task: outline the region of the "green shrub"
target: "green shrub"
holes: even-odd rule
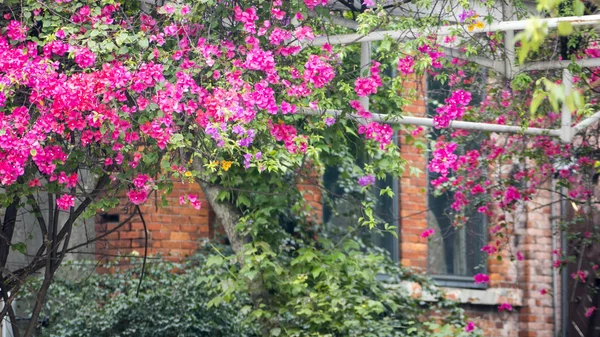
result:
[[[45,337],[194,337],[211,336],[246,337],[261,336],[260,322],[269,326],[266,333],[275,336],[364,337],[423,336],[464,336],[462,311],[433,288],[428,280],[400,267],[381,252],[364,246],[357,238],[344,240],[338,248],[322,236],[320,248],[304,246],[287,258],[281,255],[277,258],[265,259],[260,270],[241,268],[231,257],[229,249],[210,249],[218,254],[200,253],[179,265],[154,259],[150,260],[138,296],[137,291],[142,258],[130,259],[129,267],[116,269],[114,273],[83,273],[80,261],[63,277],[58,278],[52,286],[44,313],[49,319],[49,326],[42,331]],[[253,307],[248,297],[248,289],[240,288],[250,276],[259,274],[267,291],[262,307]],[[439,299],[434,302],[425,302],[412,297],[395,287],[401,281],[417,282]],[[247,252],[255,258],[268,254],[263,245],[263,251]],[[432,314],[438,317],[447,317],[441,324],[433,324]]]
[[[245,323],[245,317],[241,309],[245,299],[242,295],[235,301],[216,307],[208,308],[207,303],[210,299],[208,293],[210,285],[199,280],[206,279],[208,270],[196,261],[179,264],[150,260],[138,296],[136,292],[138,285],[141,259],[134,259],[134,267],[117,269],[115,273],[105,274],[93,273],[80,280],[60,278],[52,285],[45,313],[49,320],[49,326],[43,330],[43,336],[52,337],[115,337],[119,336],[138,337],[203,337],[255,336],[252,327]],[[81,274],[83,268],[72,266],[71,272]]]

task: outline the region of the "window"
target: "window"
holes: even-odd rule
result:
[[[474,285],[473,276],[479,273],[486,273],[486,255],[480,250],[486,244],[486,217],[477,211],[474,206],[470,205],[465,214],[468,218],[467,223],[461,228],[454,228],[453,223],[454,214],[450,206],[453,202],[453,194],[449,192],[439,195],[433,194],[434,189],[428,184],[428,194],[427,198],[428,208],[427,219],[428,227],[435,229],[435,234],[430,239],[428,249],[428,272],[440,285],[460,287],[486,287],[482,285]],[[435,112],[436,107],[449,95],[449,87],[429,76],[427,80],[428,115],[432,116]],[[477,147],[477,141],[472,143],[457,151],[467,151]],[[427,171],[428,182],[439,177],[436,173]],[[430,136],[433,141],[440,135],[440,130],[432,130]],[[474,96],[471,104],[476,104],[482,98]]]
[[[326,169],[323,179],[323,183],[327,193],[324,199],[323,216],[323,223],[331,226],[331,230],[338,230],[343,234],[351,230],[350,226],[357,226],[360,215],[361,204],[365,197],[356,183],[356,177],[352,177],[351,167],[331,166]],[[366,197],[374,199],[375,203],[374,214],[380,221],[377,229],[359,228],[356,233],[368,245],[382,248],[389,253],[390,257],[395,261],[399,261],[399,249],[397,237],[384,229],[384,224],[397,227],[398,219],[398,180],[388,175],[385,180],[377,180],[372,192]],[[364,143],[358,138],[354,144],[357,155],[356,163],[359,167],[368,160],[365,155],[365,151],[361,150]],[[386,195],[380,196],[379,191],[390,186],[395,195],[391,198]],[[395,142],[397,137],[393,137]]]

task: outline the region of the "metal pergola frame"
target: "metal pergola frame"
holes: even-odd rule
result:
[[[514,61],[515,51],[515,31],[527,29],[528,20],[518,20],[516,21],[501,21],[470,32],[466,29],[466,25],[459,24],[432,28],[418,33],[422,34],[433,34],[439,36],[448,36],[458,31],[469,35],[486,32],[504,32],[504,57],[500,59],[493,59],[477,56],[468,56],[451,47],[444,47],[447,55],[469,61],[498,72],[508,79],[512,79],[518,72],[540,70],[563,69],[562,82],[566,90],[566,97],[570,94],[573,83],[572,75],[567,68],[572,63],[587,67],[600,67],[600,58],[571,61],[560,61],[532,62],[517,66]],[[461,129],[476,130],[503,133],[522,133],[528,135],[546,135],[559,138],[566,143],[570,143],[576,133],[585,129],[600,119],[600,112],[597,112],[576,125],[572,127],[572,117],[567,105],[563,103],[561,114],[561,129],[548,129],[472,122],[458,121],[451,122],[450,127]],[[417,32],[410,30],[399,30],[397,31],[375,31],[366,35],[354,34],[348,34],[318,37],[312,41],[311,46],[321,46],[325,44],[340,45],[356,43],[361,43],[361,69],[366,69],[371,62],[371,42],[380,41],[390,38],[400,41],[418,38]],[[552,29],[557,27],[562,22],[569,22],[573,26],[579,26],[600,25],[600,15],[579,16],[539,19],[541,23]],[[392,117],[382,114],[374,114],[370,120],[392,124],[416,125],[429,127],[433,127],[433,119],[421,117]],[[513,17],[514,11],[512,4],[503,3],[502,12],[505,20]],[[352,20],[340,19],[335,22],[350,28],[357,28]],[[365,109],[369,110],[369,97],[362,97],[361,102]],[[300,113],[308,115],[315,115],[319,113],[304,108]],[[328,111],[335,116],[339,115],[341,111]],[[351,113],[350,117],[365,120],[359,116]]]
[[[529,22],[525,20],[514,21],[514,9],[511,0],[504,0],[501,4],[501,9],[495,8],[492,16],[497,22],[470,32],[465,25],[456,25],[433,28],[419,32],[423,34],[434,34],[438,36],[451,35],[457,31],[469,35],[485,32],[504,32],[504,47],[502,60],[476,56],[468,56],[451,46],[442,45],[446,55],[473,62],[483,67],[491,69],[509,79],[513,79],[516,73],[539,70],[562,69],[562,82],[564,86],[566,97],[572,92],[573,78],[568,68],[572,63],[584,67],[600,67],[600,58],[566,61],[531,62],[520,65],[515,64],[515,31],[526,29]],[[565,143],[572,143],[574,136],[600,120],[600,111],[596,112],[576,125],[572,126],[572,112],[563,101],[561,109],[561,126],[557,129],[550,129],[457,121],[451,121],[450,128],[476,130],[501,133],[519,133],[527,135],[545,135],[558,138]],[[350,34],[318,37],[313,41],[312,45],[361,43],[361,69],[367,69],[371,61],[371,42],[380,41],[390,37],[399,41],[418,38],[415,32],[407,30],[402,31],[376,31],[366,35]],[[568,276],[565,268],[561,275],[562,289],[561,322],[559,323],[557,309],[559,307],[556,296],[553,303],[554,336],[558,336],[561,328],[565,334],[568,326],[567,287]],[[573,27],[594,25],[600,28],[600,15],[590,15],[586,16],[537,19],[549,29],[556,29],[561,22],[569,22]],[[383,114],[373,114],[368,120],[392,124],[418,125],[429,127],[433,127],[433,118],[405,116],[391,116]],[[357,29],[357,22],[335,16],[331,21],[351,29]],[[320,115],[319,111],[303,108],[300,113],[306,115]],[[529,0],[523,0],[529,12],[535,12],[535,5]],[[553,273],[552,289],[555,293],[557,289],[557,274]],[[360,99],[364,109],[369,110],[369,98]],[[364,122],[366,118],[351,113],[348,117]],[[330,0],[328,4],[335,9],[340,9],[337,0]],[[561,231],[561,245],[566,246],[566,235]],[[325,113],[339,116],[342,112],[329,110]],[[346,0],[347,3],[352,2],[356,5],[360,5],[360,0]],[[398,206],[398,197],[395,192],[394,204]],[[481,3],[471,0],[479,10]],[[446,18],[452,18],[453,13],[445,13]],[[556,238],[553,232],[552,241],[554,246]],[[441,7],[436,14],[443,13]],[[397,180],[394,185],[398,185]]]

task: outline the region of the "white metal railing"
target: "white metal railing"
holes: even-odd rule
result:
[[[340,44],[361,43],[361,69],[366,69],[371,61],[370,52],[370,42],[383,40],[386,36],[398,40],[412,39],[424,34],[434,34],[438,36],[449,35],[458,30],[469,34],[505,31],[505,57],[501,60],[482,57],[467,57],[448,47],[444,48],[449,55],[474,62],[487,68],[491,68],[509,78],[522,71],[557,69],[563,69],[562,81],[566,90],[566,98],[570,93],[573,85],[572,74],[566,68],[573,62],[565,61],[533,62],[518,66],[514,66],[514,31],[526,29],[529,23],[526,19],[517,21],[503,21],[485,26],[470,32],[465,29],[465,25],[456,25],[437,27],[422,31],[405,30],[391,31],[376,31],[366,35],[356,34],[348,34],[317,37],[308,45],[319,46],[326,44]],[[547,135],[560,138],[565,143],[571,142],[575,133],[582,131],[600,119],[600,111],[594,114],[573,127],[571,112],[563,103],[561,114],[561,129],[527,128],[486,123],[479,123],[459,121],[453,121],[450,126],[454,128],[505,133],[521,133],[531,135]],[[549,28],[556,28],[562,22],[568,22],[575,26],[600,25],[600,15],[590,15],[586,16],[537,19]],[[391,117],[379,114],[373,114],[372,120],[393,124],[407,124],[425,126],[429,127],[433,126],[433,119],[420,117]],[[600,58],[573,61],[574,63],[587,67],[595,67],[600,66]],[[503,6],[504,17],[512,17],[512,6]],[[365,110],[369,109],[369,97],[364,97],[360,100]],[[308,109],[304,109],[299,112],[306,115],[314,115],[319,113]],[[349,116],[359,120],[364,119],[356,115]],[[339,115],[338,111],[329,111],[330,114]]]

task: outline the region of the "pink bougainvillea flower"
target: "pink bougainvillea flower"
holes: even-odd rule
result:
[[[420,236],[425,239],[430,237],[431,236],[435,233],[435,230],[433,229],[428,229],[424,231],[423,231]]]
[[[131,190],[127,192],[127,196],[130,201],[131,202],[136,205],[140,205],[144,203],[147,199],[148,197],[148,192],[144,190],[131,189],[133,190]]]
[[[313,54],[314,55],[310,55],[308,60],[305,64],[305,69],[303,77],[307,82],[312,84],[316,88],[322,88],[327,84],[332,81],[335,76],[335,72],[332,66],[326,62],[326,59]]]
[[[65,194],[56,199],[56,204],[59,210],[68,210],[72,207],[74,206],[75,196]]]
[[[588,273],[589,272],[580,270],[575,273],[571,274],[572,278],[580,280],[582,283],[586,283],[587,277],[588,277]]]
[[[595,306],[593,306],[591,307],[586,310],[585,317],[590,318],[597,309]]]
[[[482,252],[486,252],[489,255],[495,254],[497,252],[497,248],[495,246],[489,245],[487,245],[482,248],[481,249]]]
[[[408,75],[414,73],[414,67],[415,61],[414,57],[408,55],[404,57],[399,59],[397,69],[400,73],[404,75]]]
[[[304,0],[305,5],[311,10],[318,6],[324,6],[326,5],[328,0]]]
[[[487,283],[491,282],[490,281],[489,275],[480,273],[474,276],[474,283],[476,284]]]
[[[469,321],[466,326],[465,325],[464,331],[468,333],[473,332],[475,328],[476,327],[474,322],[470,321]]]
[[[75,51],[75,63],[82,68],[86,68],[90,67],[94,65],[96,59],[96,55],[87,48],[83,47],[76,50]]]
[[[508,303],[502,303],[498,308],[499,311],[501,312],[505,310],[508,311],[512,311],[513,309],[512,305]]]
[[[196,210],[200,210],[202,202],[199,200],[198,199],[198,195],[196,194],[188,194],[187,197],[190,202],[190,203]]]
[[[439,173],[444,177],[448,176],[451,170],[457,170],[457,163],[458,156],[454,153],[457,147],[457,144],[452,142],[448,143],[442,141],[438,141],[435,146],[435,150],[433,152],[433,157],[428,166],[429,170],[433,172]]]
[[[453,92],[450,97],[446,99],[444,105],[436,109],[437,114],[434,118],[434,126],[437,128],[446,128],[450,126],[451,121],[459,119],[463,116],[466,110],[466,106],[470,103],[471,99],[471,93],[461,89]]]
[[[525,259],[523,254],[521,252],[517,252],[516,255],[516,259],[519,261],[523,261]]]
[[[364,134],[366,139],[371,139],[377,141],[380,145],[380,149],[384,150],[386,146],[391,143],[393,135],[393,129],[387,124],[381,124],[376,122],[372,122],[366,125],[360,125],[358,129],[358,134]]]
[[[6,28],[6,35],[12,40],[20,41],[24,41],[25,40],[28,29],[24,24],[18,21],[12,19]]]
[[[300,41],[304,41],[305,40],[310,41],[314,39],[314,34],[312,30],[309,26],[302,26],[297,28],[294,32],[295,37]]]
[[[41,185],[41,183],[39,179],[38,178],[34,178],[27,184],[31,187],[40,187]]]
[[[132,181],[133,185],[138,189],[143,190],[148,190],[152,188],[151,186],[152,182],[152,178],[145,174],[138,174]]]

